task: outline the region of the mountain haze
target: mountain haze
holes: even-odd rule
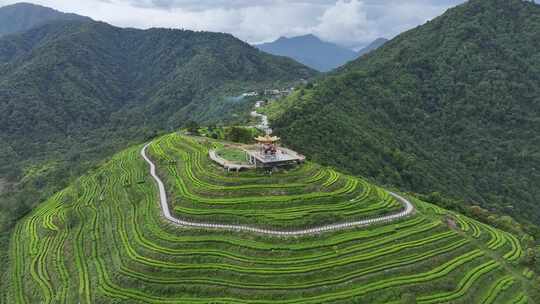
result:
[[[87,21],[91,20],[90,18],[68,13],[63,13],[50,8],[28,3],[18,3],[8,6],[0,7],[0,37],[4,35],[21,32],[46,23],[61,20],[70,20]]]
[[[439,191],[446,195],[539,224],[540,220],[540,110],[540,6],[521,0],[473,0],[449,10],[443,15],[421,26],[400,35],[377,50],[347,65],[317,84],[300,90],[274,110],[274,126],[287,143],[320,161],[366,176],[372,177],[379,182],[425,193]]]
[[[329,71],[344,64],[349,61],[355,59],[358,55],[353,51],[329,42],[325,42],[311,34],[300,36],[290,38],[282,37],[273,42],[262,44],[255,46],[268,53],[280,56],[286,56],[317,70],[323,72]]]

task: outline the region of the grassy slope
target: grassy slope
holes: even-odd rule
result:
[[[147,172],[147,166],[140,156],[140,146],[135,146],[116,155],[112,159],[51,198],[18,223],[13,235],[8,271],[3,281],[10,282],[2,291],[3,301],[10,303],[206,303],[397,303],[404,294],[414,295],[419,303],[515,303],[521,299],[527,299],[532,291],[530,281],[521,275],[523,269],[515,264],[523,253],[520,243],[513,235],[420,201],[415,201],[419,214],[401,222],[383,226],[299,238],[285,239],[238,233],[214,231],[201,231],[177,228],[163,222],[158,208],[156,187]],[[184,199],[191,193],[206,198],[231,192],[243,198],[251,197],[242,192],[255,185],[262,198],[285,197],[296,190],[288,188],[291,184],[304,182],[327,170],[313,163],[283,176],[286,180],[263,177],[254,172],[228,176],[211,165],[206,157],[196,158],[197,151],[205,152],[193,139],[172,135],[158,139],[152,146],[152,155],[156,160],[162,176],[170,180],[168,173],[180,172],[188,190],[184,192],[174,188],[175,197]],[[259,209],[262,218],[272,218],[277,209],[260,207],[274,203],[259,202],[256,197],[241,204],[240,217],[229,221],[249,221],[249,213]],[[299,199],[294,206],[313,208],[317,200]],[[331,191],[332,185],[323,186],[332,177],[326,176],[317,182],[321,191]],[[456,220],[458,229],[449,229],[444,220],[449,215]],[[364,184],[354,191],[377,190],[373,185]],[[281,189],[281,193],[268,194],[270,184]],[[332,208],[339,208],[339,204],[328,204],[325,213],[332,214]],[[357,203],[361,206],[371,202],[366,198]],[[196,205],[195,209],[204,210],[206,206]],[[278,225],[284,219],[274,219]],[[183,175],[192,172],[191,178]]]
[[[402,208],[399,204],[381,189],[369,186],[364,180],[340,174],[330,168],[324,168],[312,163],[287,171],[282,171],[271,176],[261,173],[246,172],[237,177],[235,172],[224,175],[223,170],[206,161],[209,148],[215,144],[206,140],[192,140],[171,134],[156,141],[151,147],[153,157],[162,164],[170,164],[166,170],[161,170],[170,191],[170,197],[174,197],[174,208],[180,213],[199,221],[221,221],[282,228],[305,228],[311,225],[319,225],[363,218],[389,212]]]
[[[246,159],[246,152],[240,149],[231,147],[224,147],[216,150],[217,154],[224,159],[232,162],[243,163],[247,162]]]

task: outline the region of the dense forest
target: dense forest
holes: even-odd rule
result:
[[[235,118],[232,114],[245,107],[237,96],[246,91],[290,83],[315,75],[314,71],[289,59],[266,54],[228,34],[161,29],[141,30],[117,28],[104,23],[89,21],[59,21],[34,28],[21,34],[9,35],[0,39],[0,153],[0,180],[9,182],[8,191],[0,196],[3,211],[0,217],[1,230],[11,227],[12,222],[72,179],[79,176],[99,160],[130,143],[143,141],[160,133],[178,128],[190,121],[219,123]]]
[[[458,199],[494,212],[510,215],[524,222],[540,223],[540,97],[540,5],[520,0],[473,0],[449,10],[443,15],[425,24],[400,35],[376,51],[299,90],[285,101],[270,108],[275,128],[288,144],[319,161],[371,178],[382,184],[390,185],[436,197],[444,196]],[[513,223],[509,217],[500,217],[499,222]]]

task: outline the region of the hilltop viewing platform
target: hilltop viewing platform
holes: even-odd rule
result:
[[[248,150],[247,153],[251,164],[255,165],[255,167],[275,166],[291,164],[297,164],[301,163],[305,161],[305,156],[301,155],[296,152],[289,149],[281,148],[273,155],[267,155],[259,151],[252,151]]]
[[[258,144],[250,147],[246,149],[249,163],[257,168],[263,168],[283,166],[300,164],[305,161],[305,156],[302,155],[292,150],[277,146],[277,144],[280,139],[281,138],[273,136],[267,135],[263,137],[257,137],[256,140]]]
[[[229,171],[239,171],[247,169],[266,168],[273,168],[285,166],[294,166],[302,163],[306,160],[304,156],[290,149],[278,146],[279,137],[267,135],[255,138],[258,144],[252,145],[231,145],[218,149],[213,149],[209,151],[209,157],[213,161]]]

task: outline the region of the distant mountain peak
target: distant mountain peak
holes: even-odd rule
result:
[[[276,55],[289,57],[310,67],[318,70],[324,72],[331,70],[342,65],[347,62],[356,58],[357,54],[351,50],[337,45],[330,42],[326,42],[322,40],[314,34],[307,34],[305,35],[287,38],[281,37],[273,42],[257,45],[258,48],[266,52]]]
[[[277,39],[272,42],[269,43],[272,43],[281,42],[281,43],[285,42],[296,41],[306,41],[321,42],[325,43],[320,38],[315,35],[310,33],[311,34],[307,34],[299,36],[295,36],[291,37],[281,36]]]
[[[51,8],[50,8],[37,4],[26,2],[20,2],[8,5],[1,7],[2,8],[43,8],[51,10],[55,10]]]
[[[258,48],[266,52],[276,55],[289,57],[319,71],[326,72],[341,66],[346,63],[374,50],[378,48],[388,41],[386,38],[378,38],[366,47],[358,52],[349,49],[330,42],[324,41],[315,35],[310,33],[305,35],[293,37],[281,37],[272,42],[257,45]]]
[[[310,33],[311,34],[308,34],[296,37],[294,38],[300,39],[313,40],[318,41],[322,41],[319,37],[315,35]]]
[[[25,2],[21,2],[1,7],[0,8],[0,36],[21,32],[23,32],[37,26],[50,22],[64,20],[72,21],[76,20],[83,21],[90,21],[90,18],[70,13],[64,13],[48,7]]]

